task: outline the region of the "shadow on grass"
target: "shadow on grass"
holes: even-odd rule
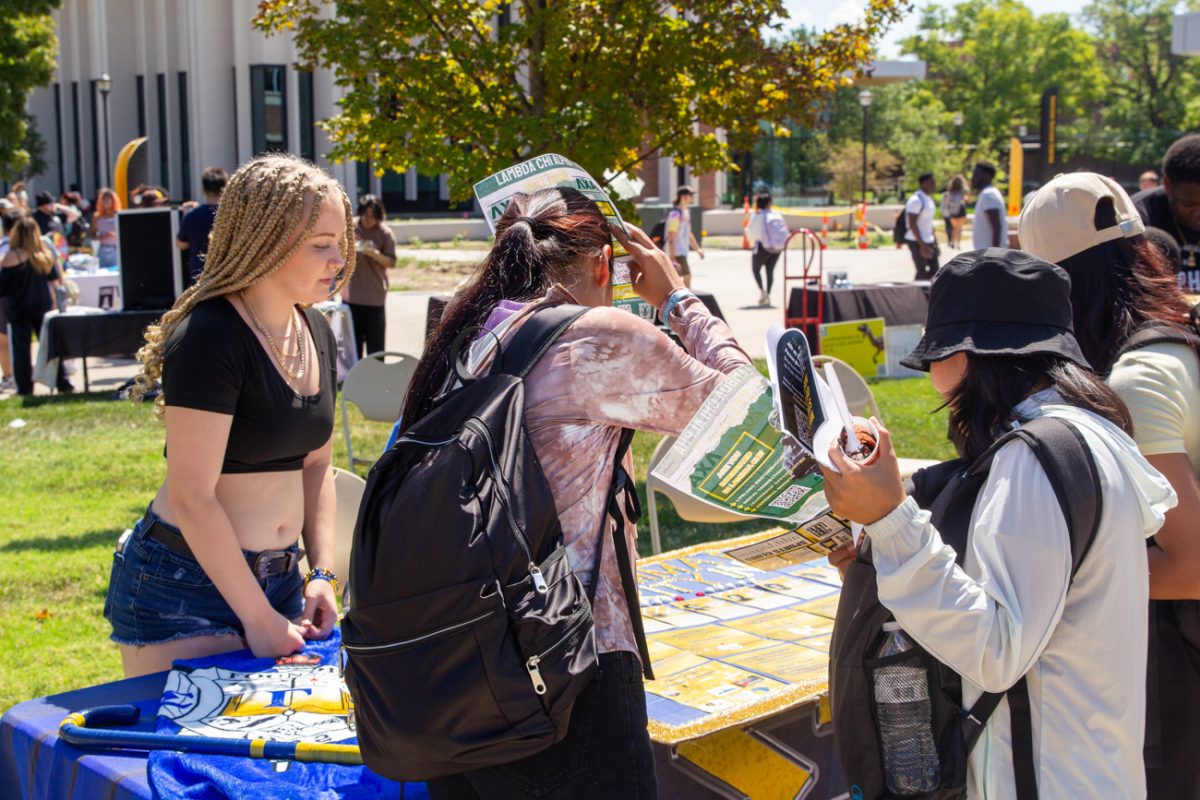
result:
[[[50,395],[43,395],[25,396],[20,398],[20,406],[24,408],[36,408],[46,406],[71,405],[95,401],[111,402],[111,391],[93,391],[86,393],[82,392],[62,393]]]
[[[125,528],[93,531],[80,534],[50,537],[42,536],[13,540],[0,547],[0,552],[29,552],[33,551],[46,552],[82,550],[100,546],[115,546],[117,539]]]

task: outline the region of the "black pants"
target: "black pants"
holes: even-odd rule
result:
[[[928,259],[922,255],[920,243],[910,240],[906,242],[911,252],[916,270],[915,280],[931,280],[939,269],[938,259],[939,255],[939,249],[936,242],[930,243],[931,255]]]
[[[30,320],[10,319],[9,328],[10,345],[12,353],[12,367],[18,395],[32,395],[34,390],[31,351],[32,341],[35,331],[40,332],[44,315],[40,315]],[[59,359],[56,380],[56,388],[60,391],[73,391],[74,387],[65,376],[63,360]]]
[[[355,350],[360,358],[372,353],[385,350],[385,335],[386,319],[385,306],[374,306],[348,303],[351,313],[355,334]]]
[[[523,800],[528,797],[549,800],[649,800],[657,797],[657,782],[647,724],[645,696],[638,659],[630,652],[600,654],[597,674],[575,702],[566,738],[542,752],[513,763],[429,781],[427,785],[431,800]]]
[[[770,251],[760,245],[756,247],[752,254],[752,269],[755,281],[759,289],[770,292],[773,284],[773,276],[775,268],[782,251]],[[766,279],[765,288],[762,280],[761,272],[765,266]]]

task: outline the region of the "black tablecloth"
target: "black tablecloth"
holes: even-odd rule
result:
[[[865,285],[847,288],[824,290],[822,322],[833,322],[878,318],[883,318],[887,325],[924,324],[928,313],[929,297],[929,284]],[[801,288],[791,288],[787,313],[787,317],[815,316],[817,311],[817,291],[811,286],[808,293],[808,315],[803,311]]]
[[[431,295],[428,300],[427,309],[426,338],[431,333],[440,321],[446,305],[450,299],[450,295]],[[696,295],[705,305],[712,314],[723,321],[725,320],[715,296],[710,292],[702,290],[693,290]]]
[[[110,312],[101,314],[63,314],[48,319],[48,340],[41,345],[47,348],[48,359],[83,358],[94,356],[110,356],[133,357],[144,343],[144,331],[147,326],[160,318],[166,310]]]

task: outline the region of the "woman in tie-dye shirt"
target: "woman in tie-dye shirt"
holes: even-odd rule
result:
[[[496,337],[505,343],[535,307],[569,302],[593,307],[556,340],[525,379],[525,422],[534,450],[552,491],[573,568],[587,586],[597,581],[594,610],[600,670],[574,706],[567,737],[543,752],[514,763],[431,781],[432,798],[542,798],[655,797],[656,787],[638,650],[624,596],[614,548],[603,548],[602,564],[594,563],[615,454],[622,427],[678,435],[724,375],[750,362],[726,325],[685,288],[670,261],[639,229],[631,228],[632,241],[608,225],[595,204],[574,190],[559,188],[515,197],[498,223],[496,244],[471,283],[456,297],[428,344],[413,381],[403,417],[406,427],[428,412],[435,397],[455,378],[450,356],[454,339],[463,330],[479,325],[495,334],[477,339],[474,362],[485,366]],[[683,345],[682,349],[660,330],[629,312],[612,308],[611,238],[614,234],[636,259],[631,268],[635,292],[661,310]],[[635,553],[636,529],[630,522],[624,532],[630,551]]]

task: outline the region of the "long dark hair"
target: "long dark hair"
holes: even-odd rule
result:
[[[1026,421],[1015,416],[1014,408],[1023,400],[1041,389],[1056,389],[1064,403],[1091,411],[1112,422],[1129,434],[1132,429],[1131,417],[1125,404],[1098,376],[1058,354],[1042,353],[1020,356],[988,356],[967,353],[967,369],[962,379],[952,392],[946,404],[950,408],[949,435],[960,455],[969,462],[979,457],[1016,421]]]
[[[1076,337],[1085,356],[1099,374],[1106,376],[1111,369],[1121,345],[1141,324],[1152,321],[1169,323],[1198,330],[1191,317],[1191,307],[1179,287],[1177,279],[1162,252],[1144,236],[1134,236],[1104,243],[1058,262],[1071,278],[1071,300]],[[1098,230],[1117,224],[1111,198],[1103,198],[1096,205],[1095,224]]]
[[[483,325],[500,300],[529,301],[540,298],[556,282],[571,282],[586,257],[598,257],[611,239],[606,220],[593,202],[576,190],[562,187],[540,190],[528,195],[516,194],[497,223],[495,244],[471,281],[450,303],[437,327],[429,337],[410,386],[403,413],[402,430],[406,430],[432,409],[434,400],[445,387],[453,366],[451,347],[459,332]]]

